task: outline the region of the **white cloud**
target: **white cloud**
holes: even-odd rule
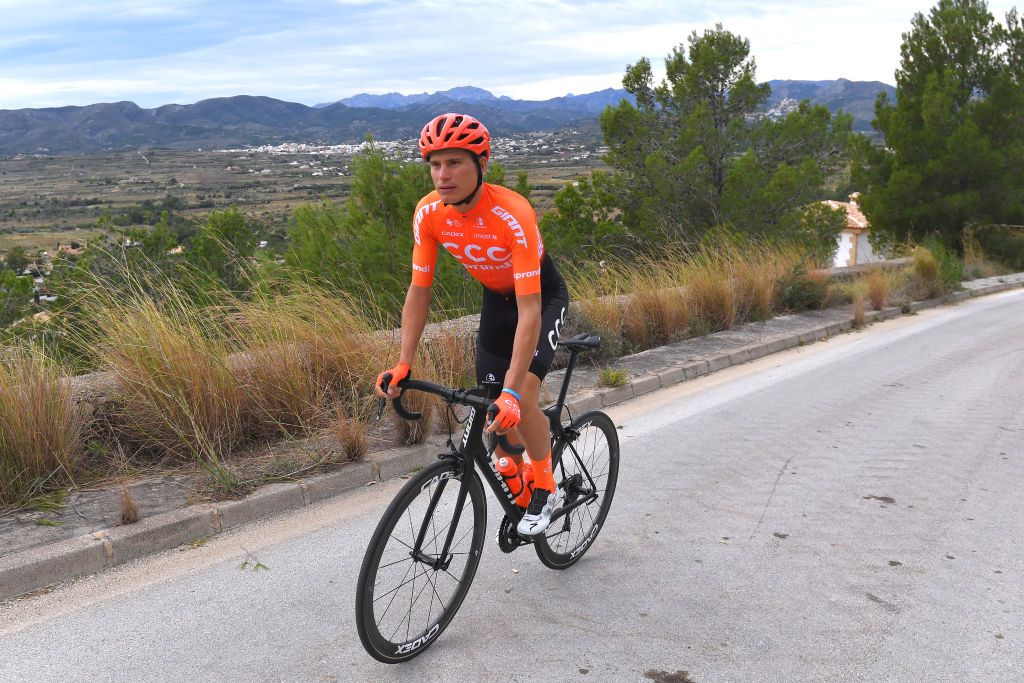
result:
[[[837,0],[790,0],[760,4],[743,0],[724,0],[713,5],[689,0],[334,0],[293,0],[271,3],[199,0],[79,2],[0,0],[0,109],[129,99],[148,107],[244,93],[311,103],[334,100],[361,92],[423,92],[471,84],[514,97],[537,99],[620,86],[625,66],[647,56],[659,73],[664,57],[692,31],[712,28],[716,22],[750,40],[760,78],[893,80],[902,35],[916,11],[928,11],[915,0],[863,0],[859,5]],[[1011,5],[1004,0],[989,5],[999,19]]]

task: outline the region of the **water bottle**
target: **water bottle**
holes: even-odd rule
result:
[[[508,457],[502,457],[497,460],[496,467],[497,471],[502,477],[512,494],[516,499],[516,503],[519,504],[519,500],[525,492],[525,488],[522,474],[519,467],[514,460]]]

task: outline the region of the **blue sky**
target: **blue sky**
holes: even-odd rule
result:
[[[620,86],[625,66],[647,56],[657,68],[674,46],[684,42],[691,31],[712,28],[716,22],[750,40],[760,81],[777,78],[878,80],[893,83],[901,38],[915,12],[927,12],[932,5],[902,0],[790,0],[694,2],[687,0],[419,0],[279,0],[275,2],[184,0],[0,0],[0,109],[77,105],[126,100],[148,107],[242,94],[263,95],[306,104],[328,102],[363,92],[431,92],[469,84],[518,99],[541,99]],[[992,2],[989,9],[1001,20],[1012,2]]]

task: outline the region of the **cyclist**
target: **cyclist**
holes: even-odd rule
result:
[[[400,361],[388,371],[393,377],[387,395],[397,397],[396,383],[408,376],[428,316],[433,278],[439,245],[451,253],[483,287],[483,301],[478,332],[476,370],[478,384],[485,386],[499,409],[486,431],[504,434],[517,427],[532,464],[534,482],[527,510],[516,530],[524,536],[544,532],[561,497],[553,478],[548,420],[539,406],[539,388],[553,360],[555,345],[569,303],[565,283],[543,247],[534,210],[526,199],[509,188],[482,182],[491,153],[489,131],[470,115],[450,113],[435,117],[422,130],[419,142],[420,155],[428,164],[435,189],[418,202],[413,221],[412,278],[402,312]],[[374,389],[383,397],[381,372]],[[511,456],[521,465],[522,456]]]

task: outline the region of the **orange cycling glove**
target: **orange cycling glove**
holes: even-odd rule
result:
[[[391,373],[391,380],[388,388],[396,386],[401,381],[407,378],[410,373],[410,366],[405,363],[398,363],[395,367],[379,374],[376,381],[376,386],[383,389],[383,378],[384,374]]]
[[[520,404],[516,397],[504,390],[495,403],[499,409],[493,420],[503,430],[510,430],[518,425],[521,420],[521,415]]]

